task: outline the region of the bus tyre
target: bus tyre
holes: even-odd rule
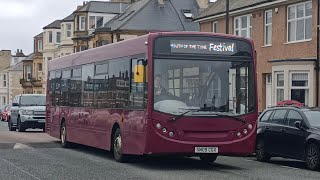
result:
[[[218,156],[217,154],[215,155],[200,155],[200,159],[205,162],[209,164],[211,164],[215,162]]]
[[[313,143],[307,146],[305,153],[305,162],[308,169],[313,170],[318,170],[320,167],[320,149],[318,145]]]
[[[265,152],[265,144],[263,140],[261,139],[260,138],[257,142],[256,149],[256,156],[257,160],[262,162],[266,162],[270,161],[271,157],[271,155],[269,153]]]
[[[21,132],[25,132],[25,129],[22,124],[20,118],[18,118],[17,123],[18,121],[17,125],[18,131]]]
[[[113,143],[113,150],[112,148],[114,156],[114,157],[117,162],[123,163],[127,161],[127,156],[122,153],[123,149],[122,148],[122,141],[121,130],[118,128],[115,132],[113,138],[114,136]]]
[[[67,131],[66,124],[64,121],[61,126],[60,135],[61,142],[61,146],[64,148],[68,148],[72,145],[69,144],[71,143],[67,141]]]
[[[13,127],[13,125],[11,121],[12,120],[8,120],[8,125],[9,131],[16,131],[16,127]]]

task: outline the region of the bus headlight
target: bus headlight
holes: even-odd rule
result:
[[[248,132],[247,128],[246,130],[245,128],[243,131],[244,134],[247,134]]]
[[[157,129],[161,129],[161,127],[162,127],[160,123],[157,123],[156,126]]]
[[[163,133],[167,133],[167,129],[165,128],[163,128],[162,131]]]
[[[238,132],[237,135],[239,138],[241,136],[241,132]]]
[[[253,128],[252,124],[249,124],[248,127],[249,131],[250,130]]]
[[[173,132],[169,132],[169,136],[172,137],[174,136],[174,133]]]

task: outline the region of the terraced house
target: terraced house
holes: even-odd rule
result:
[[[230,0],[230,11],[229,26],[231,34],[252,38],[254,41],[258,56],[257,61],[259,107],[260,111],[269,106],[276,105],[277,102],[289,99],[297,100],[311,106],[319,106],[319,39],[319,28],[317,28],[319,19],[319,0]],[[218,0],[197,17],[193,20],[200,23],[200,29],[205,32],[226,33],[226,22],[225,18],[226,12],[226,0]]]

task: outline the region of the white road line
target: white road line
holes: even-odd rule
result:
[[[1,160],[16,168],[23,172],[24,173],[34,178],[34,179],[41,180],[41,179],[35,176],[24,170],[10,162],[2,158],[0,158],[0,160]]]
[[[289,169],[300,170],[304,170],[302,169],[288,166],[279,166],[281,167]]]

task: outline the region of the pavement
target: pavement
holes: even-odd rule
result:
[[[45,179],[52,180],[91,180],[95,179],[100,180],[119,180],[125,179],[136,180],[146,180],[150,179],[161,180],[196,180],[219,179],[223,180],[234,179],[238,180],[259,179],[281,180],[320,179],[320,171],[310,171],[305,168],[304,162],[279,158],[272,158],[271,163],[265,163],[257,162],[254,157],[231,157],[219,156],[216,162],[211,165],[206,164],[197,158],[161,157],[151,157],[137,158],[127,163],[119,163],[115,162],[111,153],[106,151],[79,145],[71,149],[65,149],[61,148],[58,140],[51,137],[44,133],[36,131],[21,133],[8,131],[5,123],[0,123],[0,180],[39,180]],[[14,144],[14,147],[5,147],[5,144]]]

